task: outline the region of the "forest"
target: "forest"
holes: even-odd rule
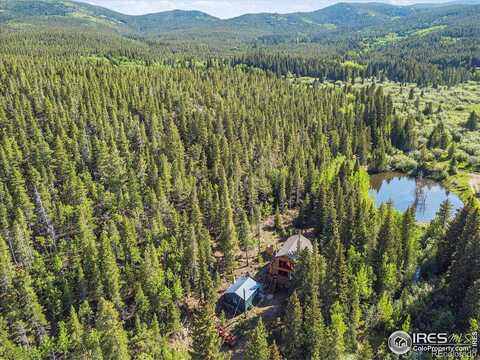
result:
[[[381,23],[359,22],[348,25],[366,32],[360,43],[337,31],[330,39],[341,37],[338,48],[322,57],[315,54],[332,46],[311,33],[305,43],[265,43],[266,32],[234,49],[227,48],[218,32],[210,45],[192,40],[189,31],[167,35],[121,33],[95,28],[77,13],[75,22],[60,2],[41,2],[32,8],[10,0],[0,4],[0,67],[0,360],[100,359],[111,360],[203,359],[289,360],[396,359],[386,341],[394,330],[477,334],[480,320],[480,205],[466,177],[480,172],[480,102],[478,24],[469,10],[456,8],[444,27],[418,31],[420,19],[432,21],[425,13],[370,5],[381,16]],[[416,222],[414,206],[401,213],[390,203],[377,207],[369,192],[369,175],[389,170],[434,178],[461,195],[464,207],[455,213],[447,200],[430,223]],[[288,289],[271,289],[265,276],[274,251],[294,234],[305,234],[313,248],[299,252]],[[263,279],[264,303],[233,317],[221,310],[222,294],[240,275]],[[122,17],[88,6],[88,16],[111,16],[136,29],[156,26],[152,19]],[[376,27],[390,24],[404,39],[380,45]],[[218,329],[229,328],[238,342],[230,347]],[[318,19],[337,15],[336,8],[324,11]],[[202,24],[219,23],[213,18],[200,17]],[[389,17],[408,16],[402,25]],[[165,27],[179,21],[166,15]],[[475,360],[475,354],[464,354],[462,360]],[[186,15],[189,30],[196,22]]]

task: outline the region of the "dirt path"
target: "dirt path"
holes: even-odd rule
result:
[[[280,330],[279,319],[283,312],[288,295],[288,292],[279,291],[274,294],[266,293],[262,302],[248,311],[246,315],[239,315],[232,319],[227,320],[227,326],[232,332],[238,336],[238,344],[232,349],[223,349],[231,355],[232,360],[239,360],[243,359],[247,343],[247,335],[255,326],[259,317],[261,317],[266,325],[266,327],[275,331]],[[245,252],[240,252],[238,260],[238,267],[234,272],[234,277],[236,277],[248,275],[265,284],[265,279],[268,263],[271,260],[267,254],[259,263],[258,258],[258,249],[256,244],[249,255],[249,264],[247,265]],[[274,217],[270,216],[262,222],[261,231],[261,248],[263,253],[270,245],[276,250],[280,245],[282,240],[274,230]],[[290,211],[282,216],[282,223],[286,229],[292,228],[292,221],[297,215],[297,211]],[[219,293],[223,292],[231,282],[225,281],[222,285]]]
[[[249,311],[246,318],[241,315],[237,321],[244,324],[239,326],[244,328],[244,333],[239,337],[239,341],[235,348],[229,351],[232,360],[242,360],[244,357],[244,353],[246,349],[248,337],[244,334],[248,331],[252,331],[259,317],[261,317],[266,327],[273,330],[272,332],[279,331],[280,329],[279,319],[283,314],[283,309],[285,306],[289,294],[285,291],[267,295],[263,302],[256,307],[250,310]]]
[[[469,177],[470,175],[469,184],[472,190],[475,194],[480,194],[480,174],[471,173],[470,172]]]

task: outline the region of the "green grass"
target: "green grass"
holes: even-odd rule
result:
[[[421,142],[425,142],[428,138],[432,130],[439,122],[443,122],[449,131],[457,137],[458,137],[457,150],[462,157],[468,157],[473,161],[477,156],[480,164],[480,131],[468,131],[464,126],[468,118],[471,111],[475,111],[480,112],[480,83],[471,81],[451,87],[443,86],[436,89],[431,87],[419,89],[413,84],[407,84],[405,87],[400,84],[391,82],[387,82],[383,84],[385,92],[391,95],[395,106],[398,110],[399,116],[405,117],[415,117],[424,110],[427,103],[431,102],[433,106],[434,114],[429,116],[421,115],[421,119],[417,124],[417,133]],[[464,168],[474,172],[480,169],[468,163],[468,159],[460,162]],[[412,87],[415,92],[413,99],[409,99],[409,94]],[[419,110],[416,109],[415,102],[418,96],[419,103]]]
[[[443,185],[450,191],[456,194],[461,198],[463,202],[467,202],[474,194],[469,184],[469,175],[464,172],[459,172],[457,175],[451,176],[447,178],[447,179],[443,181]]]
[[[433,32],[434,32],[446,29],[448,27],[445,25],[435,25],[437,26],[433,26],[419,30],[416,31],[412,34],[414,35],[421,36],[425,36]]]

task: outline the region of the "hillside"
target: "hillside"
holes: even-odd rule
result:
[[[100,7],[77,2],[49,0],[32,1],[2,0],[0,4],[0,22],[7,29],[22,29],[51,23],[60,24],[65,27],[87,26],[93,28],[115,30],[124,33],[132,33],[144,35],[159,35],[180,32],[201,34],[210,31],[234,34],[251,40],[266,35],[283,35],[288,34],[292,37],[300,35],[313,35],[324,32],[369,31],[380,31],[386,27],[391,31],[400,31],[406,27],[411,27],[413,22],[417,27],[427,28],[436,24],[458,25],[479,18],[480,6],[460,4],[448,5],[396,6],[378,3],[340,3],[312,12],[284,14],[249,14],[227,20],[223,20],[198,11],[185,11],[177,10],[137,16],[126,15]]]

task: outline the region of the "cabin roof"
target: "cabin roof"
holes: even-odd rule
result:
[[[236,280],[225,292],[225,294],[235,294],[244,300],[249,299],[253,295],[261,288],[261,284],[247,276],[245,277],[241,277]],[[245,299],[244,297],[245,294]]]
[[[288,238],[286,242],[282,246],[278,252],[277,251],[276,257],[286,256],[294,260],[297,256],[299,251],[301,252],[306,249],[312,250],[313,246],[309,239],[299,234],[298,235],[294,235]]]

